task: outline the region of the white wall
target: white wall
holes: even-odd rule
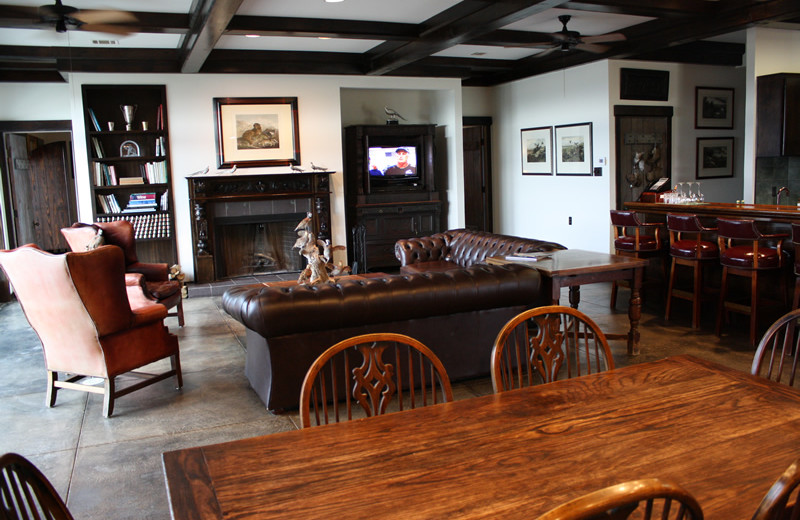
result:
[[[610,157],[609,140],[611,121],[609,107],[608,78],[608,61],[600,62],[542,75],[498,86],[493,90],[493,161],[494,231],[500,233],[556,241],[568,247],[607,252],[610,233],[608,218],[611,191],[609,170],[604,165],[602,176],[523,176],[521,168],[521,129],[589,122],[593,123],[593,166],[599,166],[598,158]],[[568,224],[569,217],[573,218],[573,225]]]
[[[91,221],[91,190],[82,115],[81,84],[166,84],[178,252],[179,260],[189,280],[193,278],[191,222],[186,175],[208,168],[216,172],[213,97],[298,97],[300,151],[303,166],[308,168],[312,162],[338,172],[332,176],[332,235],[335,243],[345,244],[342,178],[342,129],[341,92],[350,89],[407,90],[412,100],[405,105],[414,117],[421,113],[430,114],[434,122],[447,128],[447,153],[460,155],[461,113],[460,80],[444,79],[338,76],[138,74],[72,74],[70,84],[0,84],[0,95],[4,101],[0,107],[0,120],[39,120],[72,119],[79,217],[83,221]],[[448,159],[448,177],[452,185],[457,185],[460,157]],[[373,108],[369,103],[361,105],[359,117],[369,112],[380,113],[380,120],[385,121],[382,102]],[[286,173],[289,168],[247,168],[246,173]]]
[[[674,108],[672,123],[671,177],[674,186],[677,182],[696,181],[696,156],[697,138],[734,137],[734,178],[706,179],[701,181],[701,188],[707,200],[717,202],[733,202],[742,198],[744,153],[746,76],[743,68],[614,60],[610,64],[610,105],[613,119],[613,105],[626,105],[669,106]],[[709,129],[694,129],[696,87],[734,88],[733,130]],[[667,101],[661,102],[620,99],[620,68],[665,70],[669,72],[669,93]],[[612,198],[616,192],[615,173],[612,177]],[[614,156],[611,172],[616,172],[617,164]],[[616,147],[612,142],[612,154]]]

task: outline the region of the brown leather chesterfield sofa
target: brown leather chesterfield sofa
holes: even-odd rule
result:
[[[454,229],[429,236],[399,240],[395,244],[395,255],[401,263],[401,273],[440,271],[466,267],[483,262],[487,257],[528,252],[543,252],[567,248],[557,243],[464,229]]]
[[[307,370],[322,352],[337,342],[356,335],[375,332],[392,332],[406,334],[423,342],[440,358],[452,381],[483,376],[489,373],[491,351],[495,337],[506,322],[523,310],[543,304],[540,297],[540,277],[537,271],[518,265],[481,265],[443,272],[389,275],[374,278],[358,276],[342,277],[337,283],[312,286],[269,287],[261,284],[232,288],[223,295],[223,307],[231,316],[245,325],[247,348],[245,371],[250,383],[270,411],[278,412],[297,407],[301,385]]]

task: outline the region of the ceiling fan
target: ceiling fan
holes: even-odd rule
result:
[[[608,33],[600,35],[586,36],[582,36],[578,31],[572,31],[567,28],[567,23],[571,20],[571,15],[561,15],[557,18],[562,24],[562,30],[550,35],[552,41],[541,43],[534,43],[523,45],[526,47],[538,47],[547,46],[548,48],[544,51],[535,55],[537,57],[544,56],[558,50],[565,51],[569,51],[573,49],[595,53],[602,53],[608,50],[609,46],[599,44],[626,40],[626,36],[621,33]]]
[[[15,13],[8,13],[20,17],[20,27],[41,27],[45,28],[54,27],[57,32],[62,33],[68,30],[77,30],[109,33],[121,35],[126,35],[134,32],[134,28],[129,25],[115,25],[119,24],[127,24],[138,21],[133,13],[117,10],[83,10],[67,5],[63,5],[61,0],[55,0],[55,4],[49,4],[38,7],[20,7],[14,8]]]

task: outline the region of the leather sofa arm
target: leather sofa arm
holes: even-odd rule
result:
[[[403,266],[419,262],[426,262],[442,260],[446,255],[448,249],[444,234],[435,234],[427,237],[411,238],[398,240],[395,245],[395,256]]]

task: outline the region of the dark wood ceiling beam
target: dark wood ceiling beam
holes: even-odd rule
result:
[[[406,44],[401,47],[377,56],[373,55],[368,74],[373,75],[382,75],[413,62],[455,45],[468,42],[487,33],[501,28],[509,24],[562,4],[567,0],[555,0],[521,1],[515,2],[469,2],[470,7],[478,5],[478,9],[466,15],[453,18],[447,23],[441,19],[437,20],[434,28],[421,33],[420,39]]]
[[[677,46],[631,56],[631,59],[646,61],[652,61],[729,66],[733,67],[742,65],[746,46],[744,44],[707,41],[697,41]]]
[[[355,20],[339,20],[275,17],[234,16],[227,28],[226,34],[233,35],[257,34],[263,36],[322,37],[375,40],[391,40],[408,41],[418,37],[418,26],[413,24],[365,21]]]
[[[249,74],[262,73],[285,74],[328,74],[359,75],[363,74],[364,60],[360,54],[348,53],[285,51],[253,51],[231,50],[215,50],[208,57],[201,72],[206,73],[238,73]]]
[[[659,18],[685,18],[689,16],[712,15],[719,7],[713,2],[698,0],[676,0],[653,2],[648,2],[640,0],[576,0],[568,2],[561,7],[567,9],[603,13],[641,16]]]
[[[217,42],[222,35],[241,4],[243,0],[211,0],[207,16],[203,19],[199,30],[192,29],[192,41],[187,42],[185,56],[180,70],[184,73],[195,73],[200,71],[207,57],[213,50]]]

